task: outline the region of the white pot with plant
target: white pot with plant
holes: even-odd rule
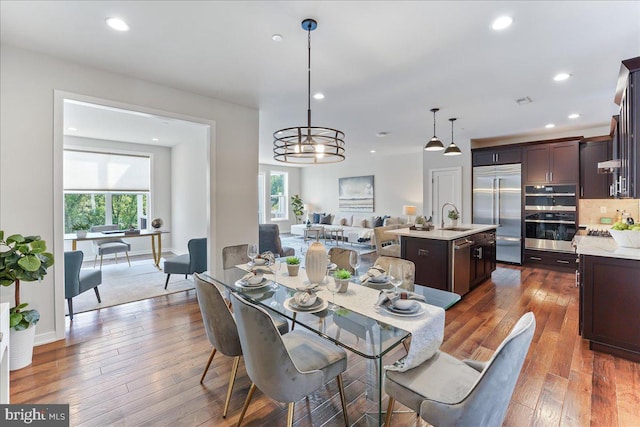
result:
[[[450,225],[454,227],[457,226],[459,215],[455,210],[449,210],[448,215],[448,217],[450,221]]]
[[[80,223],[76,223],[72,225],[72,231],[75,231],[78,238],[85,238],[89,229],[89,224],[81,222]]]
[[[46,252],[46,242],[38,236],[24,236],[17,234],[9,236],[5,239],[3,230],[0,230],[0,285],[5,286],[14,285],[14,292],[15,306],[10,309],[10,369],[15,370],[28,366],[32,361],[35,332],[35,326],[40,318],[40,313],[34,309],[24,309],[29,305],[20,301],[20,282],[28,282],[39,281],[47,274],[47,270],[54,262],[53,254]]]
[[[300,265],[300,261],[299,257],[291,256],[286,258],[286,261],[288,273],[289,276],[293,277],[298,275]]]
[[[339,269],[334,272],[334,280],[336,281],[337,289],[337,293],[345,293],[348,289],[348,285],[352,275],[348,270],[344,269]]]

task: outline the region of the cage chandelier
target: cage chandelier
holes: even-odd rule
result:
[[[311,32],[317,28],[317,22],[312,19],[304,19],[301,27],[308,32],[308,98],[307,125],[282,129],[274,132],[273,152],[275,160],[286,163],[305,164],[319,164],[340,162],[345,159],[344,150],[344,133],[336,129],[311,126]]]

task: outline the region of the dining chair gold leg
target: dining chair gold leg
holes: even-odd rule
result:
[[[131,267],[130,258],[129,260],[128,252],[125,252],[126,257],[128,262],[129,267]]]
[[[247,396],[240,415],[237,425],[237,427],[240,427],[245,414],[248,407],[250,403],[256,388],[256,387],[255,383],[252,383]]]
[[[200,382],[202,384],[214,357],[214,356],[216,353],[217,349],[214,347],[211,352],[207,363],[205,367],[204,371],[201,377]]]
[[[289,402],[288,404],[287,423],[287,427],[291,427],[293,426],[293,422],[294,412],[295,402]]]
[[[223,411],[223,418],[226,418],[230,401],[231,395],[237,372],[240,359],[240,356],[236,356],[234,359],[233,365],[229,382],[225,403]]]
[[[395,401],[395,399],[389,396],[389,400],[384,426],[386,427],[390,427],[391,418],[393,413],[393,408]]]
[[[115,263],[118,264],[118,260],[117,253],[114,253]]]
[[[100,270],[102,269],[103,259],[103,255],[100,255]]]
[[[345,421],[345,426],[349,427],[349,422],[348,417],[346,401],[345,397],[343,381],[342,376],[341,374],[338,374],[337,379],[342,408]]]
[[[97,255],[95,255],[94,258],[94,264],[93,268],[95,269],[97,261]]]

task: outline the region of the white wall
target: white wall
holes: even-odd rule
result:
[[[347,151],[347,157],[343,162],[325,165],[309,166],[302,169],[302,196],[305,203],[312,203],[315,212],[322,212],[334,214],[339,213],[338,206],[338,179],[346,177],[374,175],[374,211],[373,215],[383,215],[398,216],[402,215],[402,205],[416,205],[418,214],[421,214],[423,209],[423,179],[422,156],[418,153],[391,155],[384,155],[370,154],[350,157]]]
[[[171,204],[172,220],[164,223],[171,232],[174,253],[188,253],[187,245],[190,238],[207,237],[208,212],[208,199],[207,195],[209,175],[207,157],[208,148],[206,140],[185,142],[172,147],[171,166]]]
[[[277,165],[259,164],[259,173],[265,175],[264,203],[265,205],[263,208],[265,212],[265,223],[274,223],[278,224],[281,233],[289,233],[291,225],[296,223],[295,217],[291,209],[291,196],[296,194],[301,195],[301,172],[302,168],[296,167],[289,167]],[[289,196],[288,200],[289,216],[289,220],[276,220],[272,221],[270,218],[270,189],[269,185],[271,172],[284,172],[288,173],[288,189]]]
[[[221,247],[240,241],[257,241],[257,224],[254,217],[257,207],[258,140],[258,111],[253,109],[178,90],[118,74],[97,69],[1,44],[0,49],[0,228],[10,233],[40,234],[54,252],[57,263],[41,283],[25,283],[22,287],[22,299],[40,311],[42,317],[37,330],[36,343],[42,343],[63,338],[65,332],[63,268],[63,222],[54,223],[54,217],[62,218],[62,173],[53,166],[62,164],[62,107],[54,108],[58,90],[121,103],[123,108],[137,107],[142,111],[188,120],[202,119],[202,123],[213,124],[210,157],[212,173],[209,187],[211,203],[209,215],[210,267],[221,262]],[[12,301],[13,287],[0,289],[0,300]]]
[[[171,148],[152,145],[105,140],[71,136],[64,136],[64,148],[96,149],[100,151],[105,151],[138,155],[149,155],[151,159],[151,207],[149,220],[158,217],[162,218],[166,224],[171,224],[171,175],[167,172],[171,171]],[[149,238],[132,238],[127,240],[131,245],[130,255],[151,254],[151,243]],[[94,258],[92,243],[87,241],[79,241],[76,248],[84,252],[85,260]],[[162,238],[163,249],[171,250],[171,234],[163,234]],[[71,241],[65,241],[64,250],[71,250]]]

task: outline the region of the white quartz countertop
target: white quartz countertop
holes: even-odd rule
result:
[[[581,255],[589,255],[636,260],[640,260],[640,249],[623,247],[618,245],[613,238],[609,238],[593,236],[574,236],[574,243],[576,246],[576,252]]]
[[[497,228],[497,225],[475,224],[460,224],[454,228],[461,229],[468,229],[464,231],[448,230],[446,228],[442,229],[437,227],[429,231],[425,231],[411,230],[407,228],[392,230],[388,230],[387,233],[408,237],[420,238],[438,240],[454,240],[477,233],[492,230]]]

